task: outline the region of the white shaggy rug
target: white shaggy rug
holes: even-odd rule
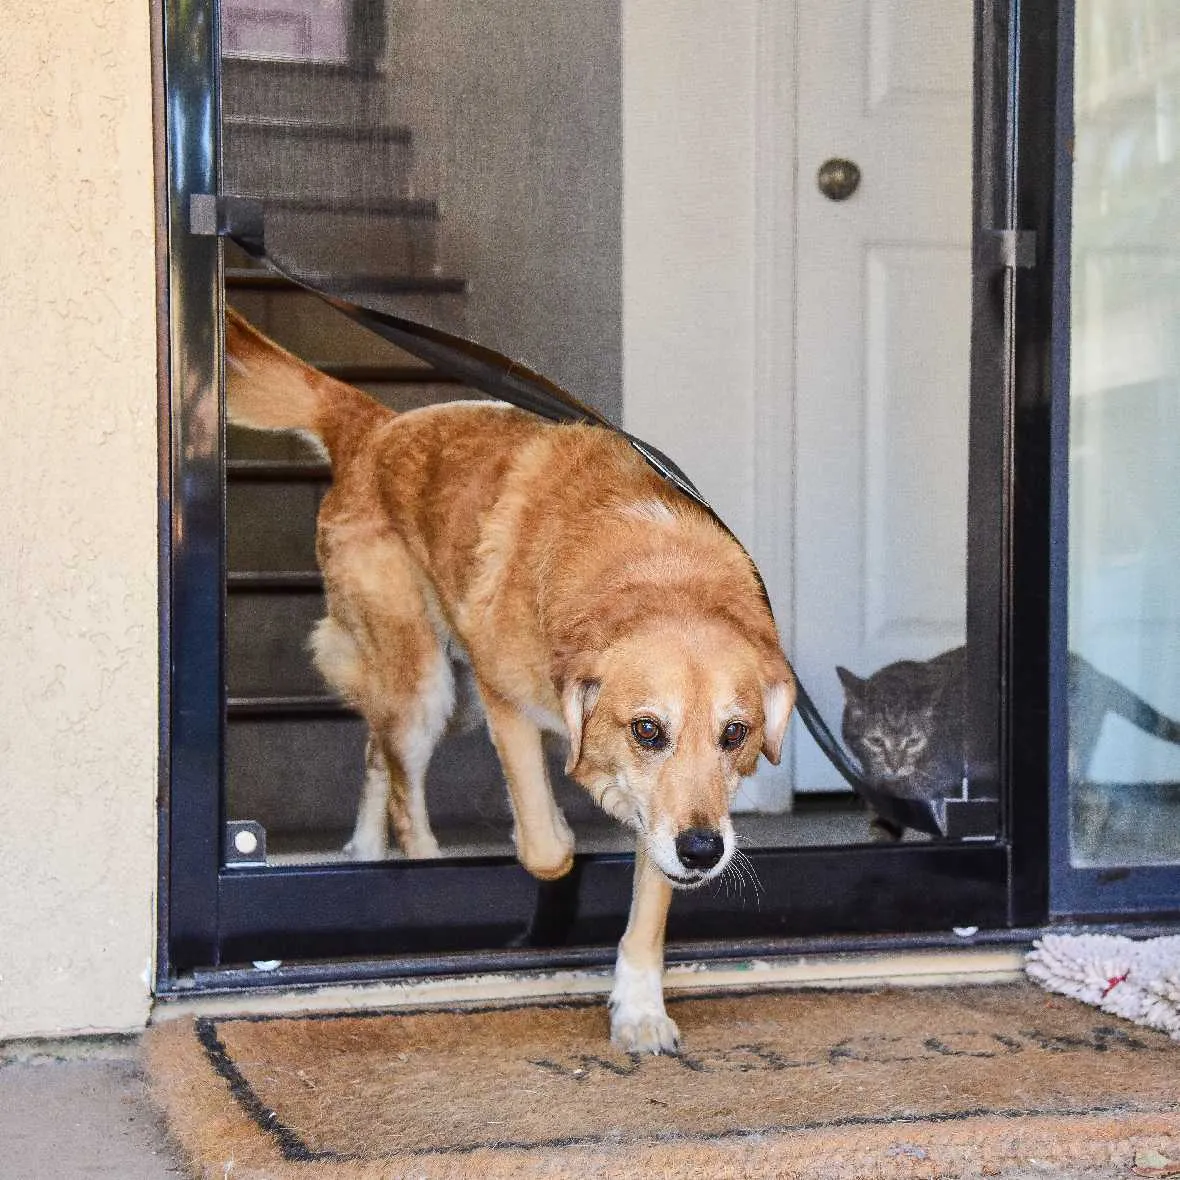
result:
[[[1180,935],[1138,941],[1127,937],[1101,934],[1053,934],[1036,941],[1026,960],[1027,975],[1046,989],[1082,1000],[1107,1012],[1169,1034],[1175,1040],[1180,1041]]]

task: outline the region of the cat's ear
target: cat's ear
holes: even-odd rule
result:
[[[857,697],[865,682],[859,678],[847,669],[841,666],[836,666],[836,673],[848,697]]]

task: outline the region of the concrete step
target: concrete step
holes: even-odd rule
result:
[[[261,199],[296,198],[332,204],[370,204],[391,198],[411,196],[411,149],[408,129],[366,124],[357,125],[331,120],[296,120],[249,114],[225,116],[222,126],[224,191]]]

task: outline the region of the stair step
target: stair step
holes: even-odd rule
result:
[[[408,363],[414,354],[392,348],[367,328],[342,316],[311,291],[254,289],[229,292],[232,304],[246,319],[297,356],[316,359],[321,362]],[[371,293],[358,300],[374,310],[414,321],[460,336],[467,336],[467,296],[459,293],[409,293],[403,294]],[[290,255],[280,255],[293,262]]]
[[[229,116],[247,116],[255,112],[265,112],[272,117],[313,120],[322,119],[326,111],[339,121],[375,122],[388,119],[391,102],[390,80],[387,75],[349,63],[223,55],[221,61],[222,109]]]
[[[337,834],[351,831],[363,779],[366,727],[360,718],[303,716],[240,718],[226,728],[226,817],[261,821],[270,836],[285,833],[324,833],[323,848],[328,851]],[[426,799],[432,822],[441,829],[454,824],[495,825],[506,837],[513,823],[500,765],[485,728],[442,739],[427,774]],[[603,817],[587,792],[566,780],[560,770],[562,756],[553,749],[547,758],[557,801],[577,834],[585,823],[600,824]]]
[[[320,502],[327,489],[327,481],[283,483],[272,481],[234,481],[226,484],[226,567],[232,571],[255,571],[314,572],[317,566],[315,548],[316,524]]]
[[[311,717],[322,719],[339,718],[354,718],[358,715],[355,710],[334,696],[327,694],[302,694],[298,695],[256,696],[228,697],[227,702],[227,715],[230,720],[245,719],[278,721]]]
[[[322,483],[331,481],[332,473],[330,465],[324,462],[293,460],[245,459],[227,459],[225,465],[227,480],[239,482],[277,482]]]
[[[410,201],[413,190],[411,136],[405,127],[347,123],[338,119],[286,119],[238,112],[223,119],[223,187],[227,191],[255,197],[272,210],[281,202],[304,202],[315,208],[367,209],[402,216],[424,216],[422,202],[413,201],[408,210],[400,202]]]
[[[340,273],[436,276],[438,227],[437,204],[396,197],[390,200],[387,194],[399,191],[395,186],[369,190],[365,200],[305,199],[262,192],[259,198],[264,206],[267,248],[276,258],[287,261],[292,268],[309,273]],[[437,214],[428,215],[432,204]],[[242,185],[242,195],[251,195]]]
[[[276,210],[293,213],[327,214],[363,216],[367,218],[384,217],[411,220],[436,221],[439,217],[438,202],[432,198],[407,198],[399,197],[379,199],[365,202],[353,202],[291,196],[280,196],[274,197],[259,195],[267,211]],[[250,193],[240,193],[248,197]]]
[[[226,727],[225,805],[227,818],[257,820],[271,833],[346,831],[351,830],[363,780],[366,727],[360,718],[324,718],[304,716],[290,720],[241,718]]]
[[[252,51],[237,51],[230,49],[220,54],[223,72],[238,67],[284,76],[292,74],[322,75],[336,77],[380,78],[371,64],[350,61],[275,55],[269,56]]]
[[[323,576],[317,571],[248,571],[228,571],[226,577],[226,588],[229,593],[254,593],[258,592],[279,593],[323,593]]]
[[[322,453],[297,434],[282,432],[253,430],[228,423],[226,431],[226,454],[228,459],[255,459],[323,462]]]
[[[325,613],[324,598],[319,592],[285,593],[280,600],[264,590],[252,592],[249,587],[239,586],[226,600],[226,656],[225,679],[230,698],[298,696],[315,696],[326,692],[326,684],[313,663],[308,643],[312,630]]]
[[[370,294],[401,295],[411,294],[438,295],[465,294],[468,288],[466,280],[452,277],[326,272],[304,274],[309,285],[331,292],[343,294],[350,292]],[[225,286],[233,290],[281,291],[299,291],[303,289],[299,284],[273,272],[252,268],[227,268],[225,272]]]
[[[424,365],[374,365],[339,363],[315,363],[314,367],[339,380],[355,385],[374,384],[440,384],[457,385],[462,384],[460,379],[436,371]]]
[[[321,368],[331,365],[361,365],[375,367],[416,367],[422,364],[417,358],[385,341],[358,323],[338,314],[314,297],[288,293],[271,294],[265,291],[248,290],[228,293],[229,303],[252,324],[288,350]],[[431,371],[424,366],[420,369],[424,375]]]
[[[412,140],[412,133],[406,126],[353,123],[346,120],[306,119],[293,117],[238,113],[226,115],[222,121],[223,130],[233,132],[255,132],[270,135],[312,140],[318,142],[335,140],[351,143],[408,145]]]

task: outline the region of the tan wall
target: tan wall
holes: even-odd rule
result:
[[[4,275],[0,314],[0,783],[0,1037],[136,1027],[146,1019],[153,940],[157,729],[156,392],[149,0],[27,0],[4,13],[4,68],[0,75],[0,274]]]

